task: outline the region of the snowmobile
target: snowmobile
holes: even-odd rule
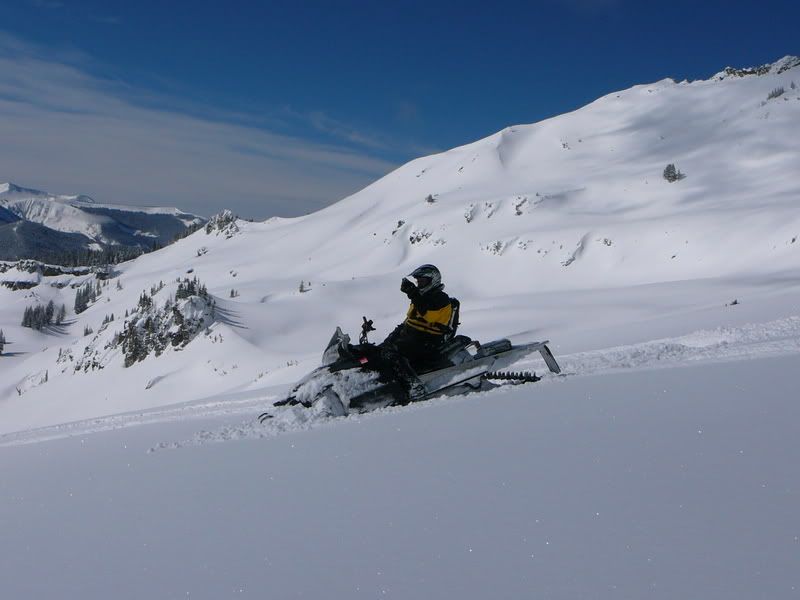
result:
[[[337,327],[323,354],[321,365],[298,382],[287,398],[274,403],[276,407],[300,405],[335,416],[366,412],[390,406],[409,404],[407,391],[382,368],[378,347],[365,339],[372,323],[365,318],[359,345],[350,345],[350,337]],[[530,372],[509,372],[501,371],[526,356],[538,351],[551,373],[559,374],[561,369],[547,345],[549,341],[514,345],[506,338],[482,344],[464,335],[455,335],[443,344],[438,361],[418,370],[417,376],[424,385],[427,393],[413,401],[423,400],[442,395],[455,395],[496,387],[492,380],[519,383],[537,381],[541,378]],[[258,417],[262,423],[275,415],[268,411]]]

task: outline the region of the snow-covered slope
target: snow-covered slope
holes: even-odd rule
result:
[[[203,219],[174,208],[136,207],[96,203],[90,197],[82,195],[55,195],[45,192],[21,187],[11,183],[0,183],[0,224],[17,220],[37,224],[53,231],[47,235],[43,229],[37,229],[37,235],[26,235],[24,249],[14,245],[12,237],[0,238],[0,258],[6,259],[27,258],[38,258],[35,253],[31,255],[31,247],[35,249],[37,243],[58,245],[64,238],[58,233],[77,234],[83,236],[85,248],[96,248],[113,245],[152,247],[153,243],[166,244],[189,226],[202,223]]]
[[[44,277],[36,288],[13,292],[0,286],[0,322],[16,355],[0,359],[0,407],[4,431],[214,396],[281,388],[312,367],[337,323],[354,334],[363,314],[375,319],[377,340],[401,320],[406,304],[398,289],[400,277],[422,262],[433,262],[441,267],[448,290],[462,301],[462,332],[481,339],[510,335],[520,340],[552,338],[557,355],[662,339],[666,349],[675,336],[796,316],[800,265],[800,67],[789,57],[758,74],[728,75],[691,83],[666,80],[608,95],[575,112],[534,124],[510,127],[478,142],[412,161],[363,190],[318,213],[294,219],[272,219],[263,223],[221,222],[164,249],[121,266],[96,303],[55,331],[33,332],[17,327],[25,305],[51,300],[71,306],[77,285],[92,275]],[[161,308],[175,291],[177,278],[197,276],[216,299],[215,321],[190,343],[124,367],[122,347],[113,345],[142,294],[154,288],[153,304]],[[686,177],[670,183],[661,174],[672,163]],[[0,276],[8,281],[35,276],[10,270]],[[113,313],[115,320],[104,328],[102,321]]]
[[[0,578],[7,598],[187,598],[206,600],[237,598],[406,598],[482,600],[492,598],[714,600],[795,600],[800,589],[797,504],[799,490],[796,385],[788,374],[800,367],[800,356],[748,361],[746,377],[739,363],[575,377],[465,398],[447,399],[261,439],[242,426],[259,408],[233,399],[212,404],[90,422],[69,429],[70,438],[0,448],[0,471],[3,475]],[[111,420],[121,429],[86,435]],[[35,441],[35,435],[11,443]]]

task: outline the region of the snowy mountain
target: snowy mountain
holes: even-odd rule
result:
[[[5,224],[15,222],[21,219],[16,215],[4,207],[0,207],[0,224]]]
[[[706,81],[653,83],[614,93],[568,115],[507,129],[469,145],[413,161],[336,205],[304,217],[249,224],[224,211],[186,239],[105,271],[0,263],[0,327],[7,342],[0,358],[0,471],[3,475],[1,578],[5,595],[16,598],[328,597],[337,598],[796,598],[799,585],[797,503],[800,491],[795,370],[800,363],[800,59],[788,57],[770,66],[725,70]],[[517,342],[549,339],[566,376],[340,419],[325,418],[301,407],[287,407],[263,426],[255,418],[316,364],[336,324],[355,335],[364,314],[375,320],[377,342],[405,315],[399,279],[424,261],[440,265],[448,291],[462,301],[460,332],[482,340],[507,336]],[[19,326],[24,310],[50,302],[68,307],[65,320],[36,330]],[[518,366],[544,374],[544,366],[533,357]]]
[[[463,332],[480,339],[514,335],[515,339],[551,338],[558,354],[647,341],[754,319],[764,321],[793,314],[780,298],[794,290],[800,255],[800,146],[800,67],[789,56],[765,69],[690,83],[665,80],[608,95],[575,112],[530,125],[514,126],[471,144],[412,161],[339,203],[307,216],[248,224],[224,215],[174,245],[120,266],[95,303],[56,331],[31,332],[18,326],[24,306],[50,301],[72,307],[76,288],[93,279],[92,274],[47,276],[11,268],[0,279],[37,285],[26,291],[4,289],[0,321],[18,356],[0,361],[5,431],[289,383],[316,364],[321,350],[337,323],[354,334],[363,314],[375,319],[378,340],[402,319],[406,302],[397,289],[399,278],[420,263],[433,262],[441,268],[448,290],[462,301]],[[140,326],[173,299],[179,280],[197,277],[217,305],[214,320],[189,344],[148,351],[141,360],[128,361],[121,341],[127,312]],[[57,214],[62,229],[104,236],[113,211],[80,198],[59,199],[7,186],[3,206],[50,224]],[[684,176],[669,182],[662,175],[670,163]],[[152,292],[151,310],[138,304]]]
[[[15,260],[21,258],[35,258],[47,261],[57,257],[59,249],[68,252],[95,250],[115,246],[138,248],[152,248],[154,244],[165,245],[190,226],[203,223],[203,219],[174,208],[135,207],[97,203],[86,195],[55,195],[42,191],[24,188],[11,183],[0,183],[0,260]]]

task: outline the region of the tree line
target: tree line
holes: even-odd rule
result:
[[[45,305],[38,304],[34,306],[29,306],[25,308],[21,325],[33,329],[40,331],[46,327],[54,324],[58,325],[62,324],[66,316],[66,307],[63,303],[56,309],[55,303],[51,300]]]

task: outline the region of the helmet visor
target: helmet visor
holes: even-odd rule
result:
[[[415,277],[417,284],[418,288],[422,290],[428,287],[433,281],[432,277],[423,275]]]

